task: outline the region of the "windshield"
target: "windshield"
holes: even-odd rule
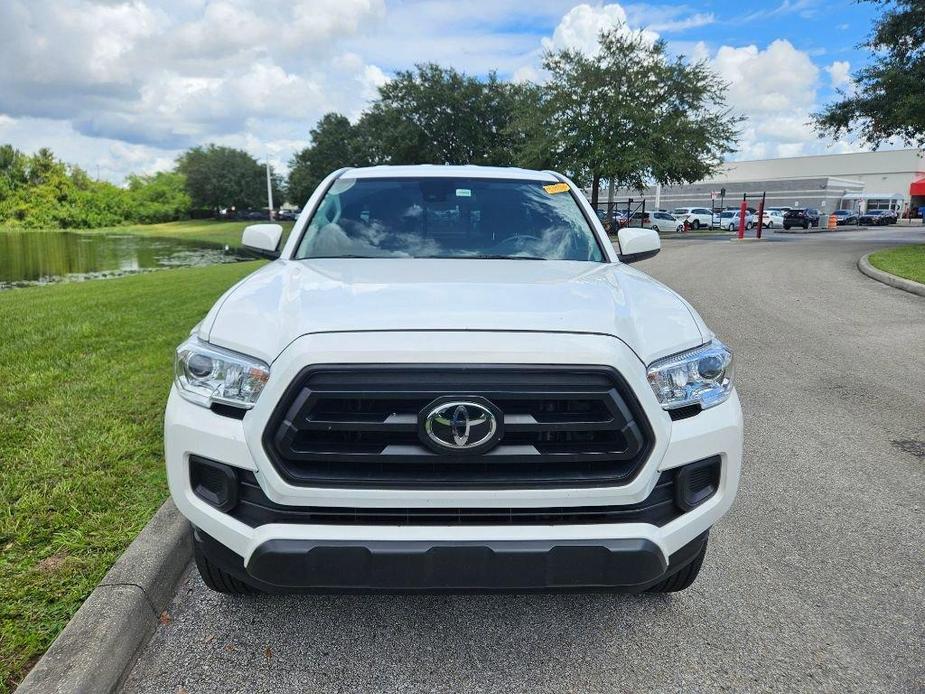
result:
[[[592,230],[566,185],[541,181],[465,178],[341,178],[332,185],[317,208],[299,245],[295,258],[350,257],[376,258],[391,257],[494,258],[595,261],[604,262],[604,255]]]

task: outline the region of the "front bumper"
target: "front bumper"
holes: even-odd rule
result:
[[[486,572],[502,569],[512,548],[531,547],[519,557],[538,555],[526,581],[513,587],[558,587],[535,567],[566,563],[598,565],[598,578],[581,574],[574,585],[598,586],[606,575],[618,586],[640,586],[654,574],[664,577],[678,566],[675,555],[705,533],[730,507],[738,486],[742,446],[742,414],[736,393],[724,404],[674,422],[656,401],[637,357],[621,341],[601,335],[544,334],[540,353],[535,335],[456,333],[452,344],[417,334],[383,334],[372,343],[366,335],[345,343],[346,336],[312,336],[300,339],[273,364],[273,376],[257,406],[241,420],[224,417],[171,393],[165,419],[165,450],[171,495],[180,511],[219,549],[226,570],[259,587],[294,588],[303,581],[283,578],[290,569],[298,575],[333,548],[339,576],[349,574],[349,565],[368,566],[375,577],[394,563],[415,566],[427,576],[434,571],[420,564],[456,563],[444,547],[479,547],[454,556],[466,556],[463,566],[482,562]],[[283,389],[306,363],[368,363],[374,360],[411,363],[522,363],[603,364],[617,368],[637,395],[654,431],[655,446],[639,473],[627,485],[606,487],[508,489],[355,489],[294,487],[281,478],[262,449],[261,434]],[[509,525],[342,524],[271,522],[252,527],[202,501],[191,489],[189,470],[190,455],[211,459],[252,473],[267,497],[276,504],[297,507],[405,508],[535,508],[633,505],[648,499],[662,473],[704,458],[720,456],[721,472],[717,491],[699,506],[662,525],[640,522]],[[359,588],[373,581],[359,577],[346,582]],[[474,584],[490,588],[492,581],[469,575]],[[310,581],[308,587],[325,588]]]
[[[646,539],[600,540],[596,542],[547,540],[460,542],[408,541],[375,542],[371,541],[336,542],[312,540],[270,540],[258,546],[246,565],[242,558],[197,528],[193,535],[198,551],[214,564],[243,581],[265,592],[333,591],[591,590],[596,589],[641,592],[681,570],[697,557],[707,541],[707,533],[702,534],[666,559],[658,546]]]

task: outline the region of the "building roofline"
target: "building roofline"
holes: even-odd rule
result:
[[[778,157],[759,159],[753,159],[731,160],[725,161],[722,165],[754,163],[759,163],[773,161],[788,161],[802,159],[828,157],[838,157],[866,155],[891,154],[913,152],[917,153],[925,157],[925,150],[917,148],[901,148],[899,149],[891,149],[869,150],[853,152],[844,152],[800,155],[788,157]]]

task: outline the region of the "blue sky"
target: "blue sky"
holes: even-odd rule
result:
[[[856,143],[820,141],[808,126],[809,114],[831,100],[835,87],[851,89],[850,74],[867,60],[865,52],[854,47],[868,35],[877,6],[846,0],[784,0],[777,2],[608,3],[548,0],[468,2],[456,0],[3,0],[0,4],[0,140],[30,151],[49,145],[62,157],[112,181],[121,181],[128,172],[167,169],[181,150],[196,143],[214,142],[241,147],[284,168],[291,154],[307,144],[308,131],[321,114],[335,109],[355,119],[391,73],[430,60],[479,75],[493,69],[510,79],[544,80],[540,64],[543,50],[565,46],[592,51],[599,30],[621,23],[664,39],[672,52],[707,61],[729,88],[729,104],[747,119],[735,158],[756,158],[857,150]]]

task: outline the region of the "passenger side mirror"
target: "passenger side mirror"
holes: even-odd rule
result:
[[[619,259],[625,263],[637,262],[655,256],[660,250],[660,238],[657,232],[651,229],[626,227],[618,230]]]
[[[242,245],[247,249],[264,258],[273,259],[279,258],[280,252],[278,248],[283,230],[282,226],[278,224],[267,223],[245,226],[242,237]]]

